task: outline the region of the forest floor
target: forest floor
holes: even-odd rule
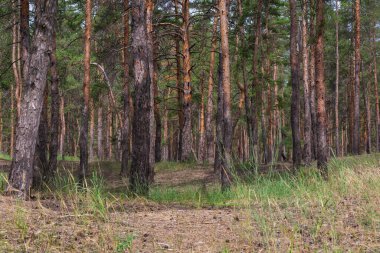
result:
[[[76,162],[61,163],[61,175],[49,188],[33,193],[34,199],[27,202],[0,195],[0,252],[291,252],[380,252],[380,154],[331,160],[329,165],[330,179],[325,181],[319,177],[314,168],[304,168],[295,175],[286,172],[287,165],[268,173],[251,174],[244,181],[240,180],[229,192],[223,193],[219,191],[218,180],[210,167],[193,164],[159,163],[156,168],[155,182],[148,197],[140,197],[127,194],[127,179],[122,179],[118,173],[119,164],[112,162],[92,162],[92,174],[85,189],[78,187],[72,173],[77,166]],[[4,183],[6,176],[0,173],[0,188]]]

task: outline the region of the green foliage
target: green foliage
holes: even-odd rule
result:
[[[117,245],[116,249],[116,253],[119,253],[130,252],[132,248],[133,242],[133,241],[135,237],[133,234],[128,234],[125,239],[120,239]]]

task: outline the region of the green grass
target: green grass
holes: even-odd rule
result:
[[[6,185],[7,179],[7,174],[2,172],[0,172],[0,195],[4,190]]]
[[[62,157],[62,155],[58,155],[57,159],[59,160],[57,161],[66,161],[75,162],[79,162],[79,157],[73,156],[66,156]]]
[[[328,181],[324,180],[315,168],[301,168],[295,175],[288,173],[252,174],[250,178],[243,180],[239,180],[228,192],[221,193],[219,185],[201,186],[167,187],[154,187],[150,190],[149,199],[159,203],[174,203],[187,204],[195,206],[219,206],[244,205],[248,202],[267,202],[273,201],[292,202],[301,200],[305,201],[309,200],[328,199],[334,195],[338,195],[344,197],[358,191],[366,196],[366,188],[370,188],[370,192],[380,189],[380,176],[373,169],[379,167],[379,155],[362,156],[342,158],[340,159],[332,159],[329,164],[330,177]],[[355,188],[351,186],[356,183],[359,186],[363,186],[363,189],[359,187]],[[364,167],[370,174],[365,174],[362,170]],[[174,165],[170,168],[176,168]],[[179,168],[184,165],[178,165]]]
[[[0,159],[2,160],[11,161],[11,156],[7,154],[3,153],[0,152]]]
[[[156,164],[155,164],[154,168],[156,172],[165,171],[179,171],[188,169],[192,169],[197,168],[197,166],[195,162],[181,163],[170,161],[163,161]]]

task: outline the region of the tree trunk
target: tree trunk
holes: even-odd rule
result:
[[[206,129],[207,154],[207,159],[210,164],[214,163],[215,146],[212,122],[214,105],[213,104],[213,95],[214,77],[215,55],[216,48],[217,44],[217,35],[218,17],[214,17],[213,31],[212,38],[210,58],[210,65],[208,81],[207,107],[205,127]]]
[[[222,165],[223,153],[222,154],[223,146],[223,80],[222,55],[220,51],[219,53],[218,74],[217,100],[216,126],[216,140],[215,153],[214,170],[215,174],[220,174],[222,169]]]
[[[80,133],[80,167],[79,178],[81,182],[85,179],[88,169],[88,131],[89,111],[90,89],[90,66],[91,44],[91,0],[86,0],[85,15],[85,30],[84,53],[84,70],[83,93],[83,97],[84,101],[82,115],[82,123]]]
[[[228,11],[226,7],[226,0],[219,0],[220,27],[221,39],[222,63],[222,68],[223,76],[222,80],[223,84],[223,150],[221,177],[221,186],[222,190],[226,190],[230,187],[232,178],[231,172],[232,162],[232,131],[231,108],[231,95],[230,72],[229,43],[228,38]]]
[[[59,78],[57,70],[56,47],[56,33],[54,32],[52,40],[52,52],[50,56],[50,62],[51,84],[51,119],[50,136],[49,159],[48,171],[44,174],[45,180],[50,178],[54,175],[57,170],[57,160],[59,144],[59,135],[60,107],[59,84]],[[54,20],[54,21],[56,25],[56,20]]]
[[[298,32],[297,25],[296,0],[289,0],[290,8],[291,23],[290,38],[290,53],[291,75],[292,88],[291,107],[291,126],[292,130],[293,150],[293,163],[294,169],[298,169],[301,163],[301,145],[300,141],[299,120],[299,91],[300,93],[299,84],[299,66],[297,48],[297,36]]]
[[[339,141],[340,141],[339,134],[339,61],[340,63],[339,58],[340,57],[339,52],[339,7],[338,0],[335,1],[336,15],[335,27],[336,47],[336,73],[335,94],[335,108],[334,106],[335,112],[335,143],[336,151],[335,149],[336,156],[340,156],[340,152]]]
[[[102,107],[103,106],[99,105],[98,110],[98,122],[97,126],[98,128],[97,143],[98,149],[97,147],[98,155],[99,160],[103,160],[104,158],[103,137],[103,112]]]
[[[310,108],[312,127],[312,153],[313,159],[317,159],[317,145],[318,141],[317,134],[317,124],[316,107],[315,102],[316,104],[315,95],[316,90],[315,87],[315,39],[311,40],[310,51],[310,61],[309,68],[310,96],[309,101],[310,99]],[[314,0],[310,0],[310,8],[311,12],[310,19],[310,37],[314,38],[315,37],[315,15],[313,9],[314,11]]]
[[[13,157],[14,147],[15,128],[14,111],[14,101],[16,101],[17,114],[16,121],[19,117],[20,111],[21,106],[19,93],[21,85],[21,80],[20,73],[18,70],[17,63],[18,59],[17,54],[17,49],[20,45],[18,43],[19,38],[18,37],[18,24],[17,26],[18,21],[15,13],[13,17],[14,22],[12,30],[12,67],[14,76],[15,84],[15,88],[14,90],[14,85],[12,83],[11,90],[11,122],[10,145],[10,151],[11,157]],[[16,8],[16,2],[14,2],[12,7]]]
[[[124,56],[123,67],[124,72],[123,79],[124,83],[123,88],[123,115],[122,138],[122,154],[121,171],[121,175],[125,177],[128,173],[129,153],[129,146],[130,138],[129,140],[130,128],[130,110],[129,105],[130,107],[129,98],[130,94],[129,93],[129,66],[128,62],[129,56],[128,52],[129,42],[129,0],[123,0],[125,13],[123,21],[124,34],[123,43],[123,52]]]
[[[48,142],[48,127],[49,129],[48,122],[48,85],[46,85],[44,93],[43,104],[40,119],[40,123],[38,129],[38,136],[36,144],[36,161],[34,165],[33,180],[33,187],[41,187],[42,183],[48,172],[47,144]]]
[[[376,143],[377,151],[380,152],[380,113],[379,106],[378,87],[377,71],[376,52],[376,32],[375,27],[376,25],[375,21],[371,30],[372,32],[372,36],[371,40],[372,44],[373,59],[373,63],[374,83],[375,108],[376,118]]]
[[[169,125],[168,118],[168,113],[167,106],[166,103],[164,107],[163,120],[163,136],[162,155],[162,161],[167,161],[169,158],[169,142],[170,144],[169,135],[169,128],[168,123]],[[170,88],[167,93],[167,96],[171,95],[170,94]]]
[[[190,26],[189,1],[191,0],[184,0],[182,5],[183,17],[182,31],[183,33],[183,80],[184,84],[183,89],[183,116],[182,139],[181,143],[182,143],[180,158],[181,161],[189,161],[191,158],[192,148],[191,125],[192,111],[191,113],[192,87],[190,73],[191,69],[190,56],[189,31]]]
[[[310,106],[310,85],[308,73],[308,68],[309,58],[307,28],[307,0],[303,0],[302,13],[302,43],[303,65],[303,73],[304,95],[304,158],[306,165],[310,165],[311,161],[312,151],[311,146],[312,138],[311,140],[312,130],[312,126]]]
[[[204,84],[205,74],[203,71],[202,74],[200,82],[200,86],[201,100],[200,104],[199,133],[198,153],[198,158],[199,162],[204,162],[206,157],[206,152],[205,125],[205,119],[204,96]]]
[[[60,100],[60,123],[61,127],[60,134],[60,148],[59,148],[61,156],[62,156],[62,161],[64,158],[64,148],[65,144],[66,128],[65,116],[64,109],[64,97],[65,96],[61,95]]]
[[[94,104],[93,99],[90,98],[90,102],[89,106],[90,114],[89,112],[90,118],[90,122],[89,139],[89,161],[93,161],[94,157],[94,147],[93,149],[94,141],[94,133],[95,121],[95,117]]]
[[[353,147],[352,148],[353,154],[358,155],[360,152],[360,64],[361,60],[360,49],[360,31],[361,27],[360,20],[360,0],[355,0],[355,69],[354,92],[354,96],[353,100],[354,110],[353,143]]]
[[[107,160],[110,160],[112,157],[112,111],[110,106],[108,103],[107,107],[106,126],[106,156]]]
[[[327,160],[328,150],[326,132],[327,134],[327,122],[325,101],[326,99],[325,74],[324,73],[324,40],[324,0],[317,0],[317,17],[316,24],[317,30],[315,58],[316,64],[315,68],[316,78],[316,85],[317,107],[317,122],[318,144],[318,155],[317,160],[318,164],[318,168],[323,176],[327,178],[328,174],[327,167]]]
[[[26,81],[29,75],[30,68],[30,64],[28,63],[29,59],[30,44],[29,25],[30,20],[29,19],[29,0],[21,0],[20,5],[20,37],[19,39],[21,47],[21,64],[23,80],[23,87],[28,88]],[[20,84],[18,96],[19,94],[19,98],[21,101],[22,88],[22,84],[21,86]]]
[[[155,102],[155,90],[157,89],[158,94],[157,79],[157,65],[155,59],[155,48],[156,46],[153,25],[154,0],[147,0],[146,3],[147,8],[146,19],[147,25],[148,47],[148,53],[149,73],[151,82],[150,99],[151,97],[150,105],[153,109],[151,116],[150,125],[150,131],[152,135],[150,138],[150,158],[151,168],[153,172],[156,155],[160,158],[160,150],[158,155],[156,152],[156,147],[155,145],[157,140],[156,138],[159,138],[160,143],[159,146],[159,150],[161,147],[161,123],[159,117],[159,110]],[[157,129],[159,132],[159,136],[157,137],[156,134],[156,124],[159,124],[159,129]],[[155,122],[156,116],[158,112],[157,118],[158,116],[159,122]],[[149,180],[153,181],[153,177]],[[153,173],[150,174],[153,176]]]
[[[364,98],[366,113],[365,112],[366,121],[365,119],[366,134],[365,143],[366,153],[369,154],[371,153],[371,116],[370,97],[370,90],[369,86],[371,86],[364,80],[363,73],[362,75],[362,82],[364,85]],[[363,62],[362,63],[362,69],[364,69]]]
[[[258,115],[258,108],[260,96],[258,90],[259,86],[258,79],[258,53],[260,48],[261,26],[261,15],[263,2],[262,0],[258,0],[257,13],[255,31],[255,37],[253,55],[253,61],[252,65],[253,79],[252,86],[253,92],[256,92],[256,96],[251,98],[250,105],[246,104],[247,122],[250,122],[248,128],[249,126],[248,133],[249,133],[251,152],[250,150],[251,156],[255,162],[258,162],[257,157],[258,159],[258,123],[257,119]],[[244,100],[249,101],[249,97]],[[247,94],[248,92],[247,88],[246,90]]]
[[[50,39],[53,35],[54,25],[53,19],[56,14],[56,0],[46,0],[37,2],[35,10],[36,15],[35,24],[35,30],[33,42],[33,51],[30,56],[30,60],[27,64],[31,70],[31,75],[26,76],[25,82],[26,90],[23,97],[20,115],[16,132],[16,146],[9,176],[8,185],[6,190],[8,194],[15,194],[20,197],[24,198],[28,198],[30,194],[30,188],[32,184],[34,155],[35,151],[38,129],[43,103],[43,94],[46,84],[47,74],[49,63],[49,53],[51,50]],[[30,101],[34,101],[32,104]]]
[[[150,126],[151,122],[152,108],[150,101],[151,101],[151,90],[152,86],[150,77],[149,62],[148,39],[146,19],[146,4],[144,0],[134,0],[132,3],[132,48],[134,73],[135,87],[134,114],[132,132],[133,136],[132,161],[130,177],[130,187],[131,191],[140,194],[147,194],[149,190],[149,187],[152,171],[150,160],[150,149],[151,137],[150,128],[146,129],[142,129],[141,126]]]

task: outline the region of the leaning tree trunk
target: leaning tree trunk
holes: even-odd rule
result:
[[[323,176],[327,178],[328,174],[327,167],[327,158],[328,154],[327,137],[327,123],[326,108],[325,104],[326,96],[325,77],[324,70],[324,23],[324,0],[317,0],[317,17],[316,24],[317,30],[315,60],[316,64],[315,68],[316,78],[316,86],[317,108],[317,123],[318,145],[318,153],[317,162],[318,168]]]
[[[361,27],[360,22],[360,0],[355,0],[355,69],[354,92],[354,97],[353,99],[354,109],[353,144],[352,150],[354,155],[358,155],[360,152],[360,64],[361,60],[360,49],[360,31]]]
[[[123,64],[124,72],[123,79],[124,83],[123,88],[123,113],[122,136],[122,151],[121,172],[121,176],[126,176],[128,172],[129,154],[129,145],[130,123],[129,112],[130,114],[129,91],[129,66],[128,62],[129,58],[128,50],[129,42],[129,0],[124,0],[124,9],[125,13],[123,25],[124,25],[123,51],[124,56],[123,57],[124,59]]]
[[[296,6],[296,0],[289,0],[290,8],[291,23],[290,38],[290,53],[291,75],[292,88],[291,107],[291,122],[293,145],[293,165],[296,170],[301,164],[301,145],[300,141],[299,120],[299,91],[300,93],[299,84],[299,66],[297,48],[297,36],[298,32]]]
[[[149,190],[149,187],[152,171],[150,160],[150,152],[151,134],[150,129],[152,110],[153,109],[150,102],[151,98],[151,83],[149,65],[148,37],[146,19],[146,2],[143,0],[134,0],[131,7],[132,13],[132,48],[135,88],[134,113],[132,131],[132,139],[133,143],[132,152],[132,160],[129,183],[130,182],[130,191],[140,194],[147,194]],[[142,128],[141,126],[146,126],[146,128]]]
[[[91,8],[91,0],[86,0],[85,27],[85,35],[84,58],[84,70],[83,93],[83,97],[84,101],[82,115],[82,123],[80,133],[80,167],[79,178],[81,182],[85,179],[88,169],[88,137],[89,111],[90,89],[90,65],[91,43]]]
[[[56,14],[57,4],[55,0],[46,0],[36,2],[35,15],[36,15],[35,24],[35,32],[33,42],[33,50],[30,55],[28,63],[31,75],[26,76],[25,81],[26,91],[24,92],[20,115],[16,132],[16,147],[12,162],[11,169],[9,176],[8,185],[6,190],[8,194],[15,194],[20,197],[24,198],[28,198],[30,194],[30,188],[32,184],[34,156],[43,101],[43,93],[46,85],[47,73],[49,65],[49,54],[51,51],[50,38],[52,38],[54,29],[54,23],[53,19]]]

